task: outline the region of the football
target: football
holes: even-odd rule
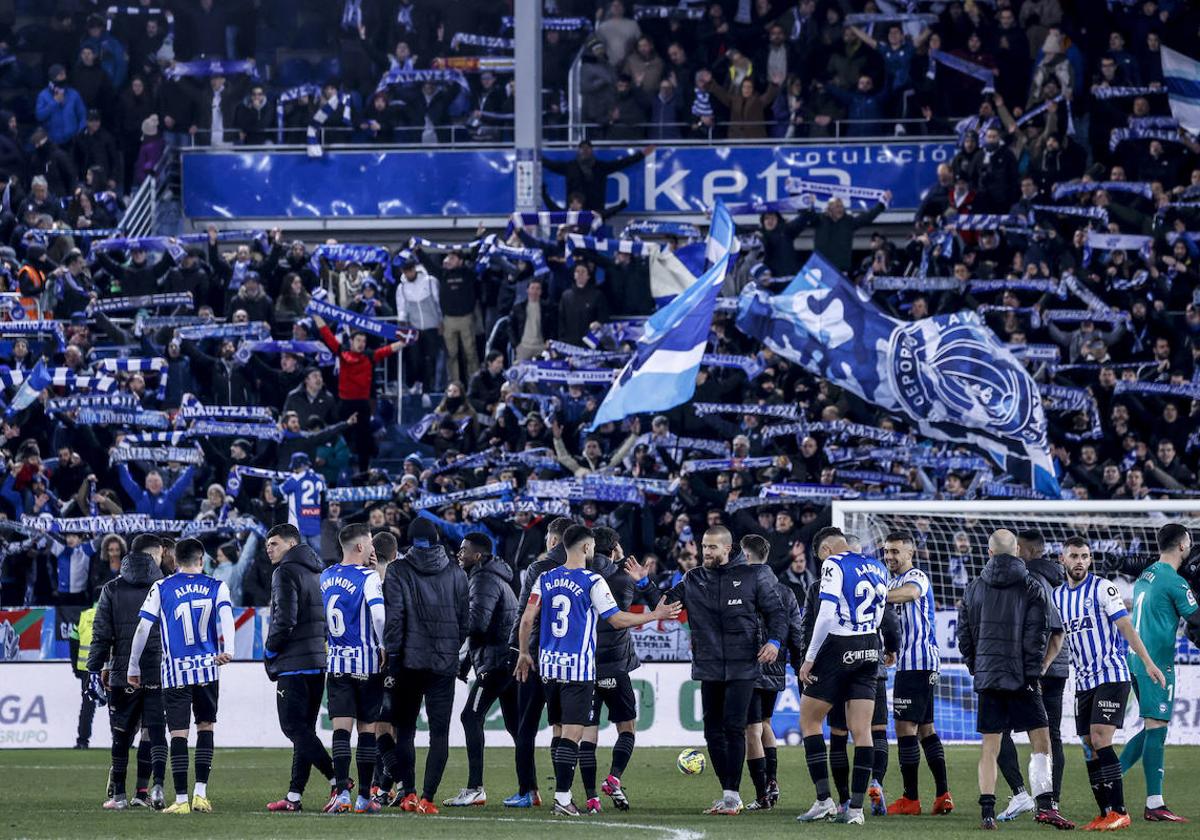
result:
[[[706,759],[704,754],[698,750],[694,749],[686,749],[679,754],[677,761],[677,766],[680,772],[687,776],[693,776],[701,774],[704,770],[706,766]]]

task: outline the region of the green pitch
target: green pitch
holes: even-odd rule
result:
[[[0,751],[0,838],[78,838],[285,838],[289,840],[324,840],[335,835],[357,838],[531,838],[531,832],[555,831],[555,836],[590,836],[588,826],[623,840],[693,840],[728,837],[743,839],[806,835],[817,838],[863,833],[851,827],[799,825],[793,817],[811,804],[813,794],[800,747],[780,748],[781,806],[773,812],[726,817],[704,817],[698,812],[719,795],[711,769],[698,777],[683,777],[675,768],[676,749],[638,749],[624,779],[634,809],[624,814],[614,810],[605,796],[603,815],[568,821],[551,817],[547,808],[533,812],[504,809],[499,802],[513,790],[512,750],[488,749],[486,775],[489,803],[486,808],[444,809],[441,817],[424,817],[391,810],[380,816],[326,816],[319,813],[328,792],[323,781],[312,779],[303,814],[267,814],[263,806],[286,792],[291,754],[281,750],[218,750],[208,792],[217,812],[174,817],[141,811],[110,813],[100,810],[108,765],[108,752],[52,750]],[[864,832],[896,838],[932,838],[977,835],[975,748],[953,746],[947,750],[957,811],[948,817],[869,817]],[[1200,778],[1200,747],[1167,747],[1167,803],[1195,821],[1200,821],[1200,808],[1194,794],[1195,779]],[[1063,811],[1082,825],[1095,814],[1078,748],[1069,748]],[[1140,818],[1145,786],[1139,768],[1126,779],[1127,797],[1135,817],[1132,836],[1195,836],[1196,825],[1145,824]],[[439,800],[454,794],[465,782],[465,751],[453,749]],[[1035,825],[1028,815],[1000,827],[1005,836],[1047,836],[1054,831]],[[885,788],[890,798],[898,794],[898,774],[894,751]],[[921,780],[926,808],[931,804],[929,775],[922,764]],[[545,777],[551,772],[547,750],[539,753],[539,772]],[[607,767],[608,749],[600,749],[600,766]],[[746,777],[742,794],[753,791]],[[168,765],[167,796],[172,794]],[[1008,799],[1003,786],[999,806]],[[417,773],[424,767],[422,750]],[[553,786],[547,779],[543,795]],[[577,784],[577,803],[583,795]]]

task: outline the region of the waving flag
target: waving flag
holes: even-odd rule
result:
[[[631,359],[616,378],[590,427],[594,430],[603,423],[620,420],[632,414],[669,409],[689,400],[694,395],[696,375],[707,345],[717,296],[725,277],[735,240],[733,222],[723,203],[718,203],[715,209],[706,249],[710,267],[670,303],[648,319]]]
[[[1164,82],[1167,89],[1171,111],[1181,127],[1193,134],[1200,133],[1200,62],[1170,48],[1163,46],[1161,50],[1161,60]]]
[[[5,414],[10,417],[30,406],[36,399],[41,391],[51,386],[53,379],[44,359],[40,359],[21,384],[13,399],[12,403]]]
[[[744,333],[760,339],[772,350],[878,406],[908,417],[924,436],[979,447],[1008,473],[1055,499],[1060,495],[1048,448],[1046,420],[1034,381],[974,313],[962,312],[903,323],[882,313],[823,258],[815,254],[788,287],[777,297],[750,289],[740,297],[736,326]]]

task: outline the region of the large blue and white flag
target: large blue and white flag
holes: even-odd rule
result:
[[[1163,46],[1161,50],[1161,60],[1164,83],[1168,93],[1170,107],[1173,115],[1181,127],[1194,135],[1200,132],[1200,62],[1170,48]]]
[[[12,403],[6,410],[6,415],[10,418],[32,405],[37,398],[41,391],[53,385],[53,377],[44,360],[40,359],[21,384],[14,397]]]
[[[718,203],[714,211],[705,253],[711,266],[670,303],[647,320],[631,359],[619,373],[590,425],[593,430],[603,423],[620,420],[632,414],[665,410],[684,403],[694,395],[696,376],[708,342],[717,296],[723,283],[735,243],[733,221],[723,203]]]
[[[1034,380],[973,312],[963,312],[902,323],[879,310],[823,258],[816,254],[782,293],[773,297],[759,290],[747,290],[740,299],[736,326],[747,335],[761,339],[772,350],[874,404],[909,418],[923,436],[975,446],[986,452],[1002,469],[1046,494],[1058,498],[1059,490],[1047,444],[1047,424]]]

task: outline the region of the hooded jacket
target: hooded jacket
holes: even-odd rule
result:
[[[783,691],[786,686],[786,671],[788,660],[792,662],[794,667],[803,660],[805,652],[804,639],[804,631],[800,609],[795,594],[789,586],[776,579],[776,585],[782,607],[787,617],[787,635],[779,640],[782,645],[779,655],[774,663],[761,665],[761,672],[756,688],[774,691]],[[759,627],[759,645],[765,644],[768,638],[766,624],[760,618]]]
[[[565,548],[560,542],[542,558],[535,561],[525,571],[518,600],[518,609],[523,610],[529,601],[533,587],[544,572],[564,564],[566,560]],[[535,662],[538,660],[540,611],[535,616],[529,644],[529,652]],[[509,647],[515,651],[519,651],[519,621],[514,624],[509,636]]]
[[[518,619],[519,611],[517,599],[512,587],[513,571],[503,558],[490,555],[467,571],[469,606],[468,638],[470,659],[478,677],[495,669],[507,667],[509,658],[508,637]]]
[[[385,640],[390,672],[396,676],[400,668],[431,671],[437,674],[453,676],[458,670],[458,653],[469,633],[470,612],[467,576],[457,564],[453,563],[440,545],[414,545],[405,556],[389,565],[383,586],[386,611]]]
[[[638,668],[640,664],[629,628],[614,629],[607,621],[599,621],[596,642],[596,676],[598,680],[614,678],[623,674],[627,674]],[[648,583],[647,578],[641,587],[619,564],[613,563],[607,556],[596,554],[590,568],[601,575],[608,585],[619,608],[623,611],[629,611],[637,594],[641,592],[646,595],[651,608],[656,607],[661,597],[660,591]]]
[[[127,673],[132,640],[140,621],[139,613],[152,584],[163,577],[159,565],[150,555],[138,552],[126,555],[122,560],[120,574],[102,587],[96,609],[92,640],[87,662],[88,672],[110,671],[110,686],[115,688],[128,686]],[[153,684],[160,681],[154,676],[161,673],[161,644],[159,631],[156,626],[151,632],[140,660],[141,671],[147,682]]]
[[[1041,667],[1049,636],[1050,610],[1043,587],[1020,559],[1012,555],[1002,554],[991,557],[980,576],[968,585],[959,608],[957,631],[958,643],[964,661],[973,677],[976,692],[987,690],[1017,691],[1034,682],[1041,676]]]
[[[1057,632],[1064,632],[1064,627],[1059,613],[1054,604],[1053,590],[1065,582],[1066,577],[1064,567],[1059,563],[1044,557],[1038,557],[1026,563],[1027,569],[1041,586],[1046,599],[1048,624],[1048,631],[1051,636]],[[1070,654],[1069,645],[1063,644],[1059,652],[1043,676],[1064,679],[1070,674]]]
[[[782,645],[788,634],[788,617],[781,603],[776,579],[766,565],[750,566],[741,553],[733,556],[727,564],[710,569],[700,566],[691,570],[665,596],[668,600],[681,602],[687,611],[692,653],[692,679],[702,681],[757,680],[762,672],[758,660],[760,615],[766,628],[766,638]]]
[[[326,633],[324,607],[319,584],[319,576],[323,566],[316,552],[305,543],[300,543],[287,551],[276,566],[271,579],[270,630],[264,645],[264,662],[268,676],[274,681],[282,674],[300,671],[324,671],[326,664]]]

